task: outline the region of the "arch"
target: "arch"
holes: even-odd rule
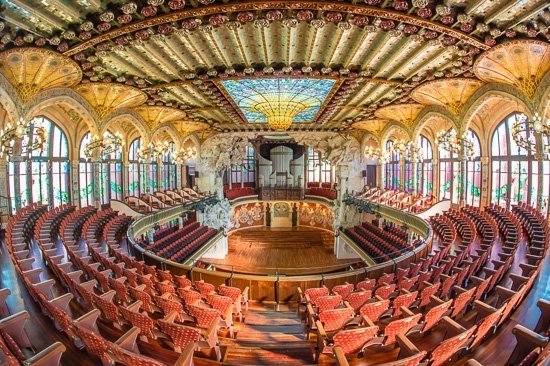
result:
[[[367,146],[374,146],[372,145],[367,145],[369,141],[373,141],[376,143],[376,147],[380,147],[380,140],[377,136],[370,132],[366,132],[368,133],[365,133],[361,141],[361,157],[364,151]]]
[[[401,131],[402,136],[406,140],[410,140],[411,135],[408,127],[401,123],[396,121],[390,121],[386,126],[382,132],[381,134],[380,141],[380,146],[384,146],[391,135],[392,133],[396,133],[396,131]]]
[[[151,140],[155,140],[154,139],[157,133],[165,132],[171,137],[173,142],[174,142],[176,150],[180,149],[182,145],[182,141],[181,136],[172,123],[166,122],[159,125],[152,131],[151,136]]]
[[[550,72],[547,72],[541,81],[537,90],[534,98],[536,107],[535,111],[538,111],[539,115],[546,116],[550,115]]]
[[[7,114],[8,120],[13,123],[17,122],[20,116],[20,109],[17,107],[23,105],[22,101],[19,96],[17,92],[5,77],[0,72],[0,104],[5,110]]]
[[[65,105],[76,111],[77,114],[81,117],[83,122],[87,125],[92,134],[99,134],[99,126],[97,114],[91,105],[81,96],[73,90],[68,88],[55,88],[38,94],[31,99],[24,107],[23,118],[29,120],[34,116],[40,114],[40,112],[48,107],[53,106]]]
[[[516,88],[508,85],[496,83],[491,83],[483,86],[474,93],[465,105],[462,112],[460,120],[462,124],[460,130],[456,131],[460,133],[467,130],[475,117],[486,104],[495,99],[506,100],[513,102],[511,103],[508,111],[502,111],[503,114],[508,114],[514,111],[518,110],[523,112],[530,116],[533,116],[534,106],[532,101],[531,101]],[[500,122],[501,118],[495,115],[495,120],[489,124],[491,128]]]
[[[412,141],[417,141],[422,131],[427,124],[434,120],[441,119],[451,124],[451,127],[458,131],[458,124],[456,118],[444,108],[440,106],[428,106],[422,110],[417,119],[413,125],[412,136]]]
[[[121,127],[125,136],[129,135],[128,134],[128,126],[133,126],[139,133],[142,139],[142,144],[145,145],[151,142],[151,135],[150,131],[142,117],[135,111],[131,109],[125,108],[121,108],[107,115],[101,128],[101,133],[105,132],[112,124],[117,125]],[[128,121],[129,125],[123,123]]]
[[[200,157],[201,155],[201,151],[202,145],[196,133],[193,133],[186,136],[182,139],[181,144],[182,147],[185,146],[186,141],[188,140],[192,141],[197,151],[197,157]],[[206,142],[208,139],[204,141]]]

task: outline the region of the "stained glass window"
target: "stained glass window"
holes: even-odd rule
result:
[[[176,166],[174,162],[172,157],[175,150],[175,144],[171,141],[168,146],[168,151],[162,154],[162,163],[161,172],[162,180],[161,185],[164,190],[172,190],[176,188],[177,183],[176,170]]]
[[[450,199],[452,203],[458,203],[459,199],[460,173],[460,163],[458,154],[450,152],[439,146],[439,179],[440,183],[439,192],[439,200]]]
[[[314,148],[308,147],[308,182],[320,182],[320,154],[317,152],[312,149]]]
[[[399,184],[400,184],[399,180],[400,168],[399,163],[400,165],[400,156],[398,152],[392,150],[392,148],[394,143],[391,139],[386,142],[386,151],[392,151],[389,162],[385,163],[385,189],[394,190],[399,189]]]
[[[255,165],[254,148],[251,146],[246,146],[246,156],[243,160],[242,164],[232,166],[231,171],[231,179],[233,188],[235,184],[248,183],[255,183]]]
[[[423,154],[422,159],[418,165],[417,170],[417,192],[418,192],[424,195],[433,194],[433,167],[432,163],[433,155],[433,151],[431,142],[424,136],[420,134],[418,144],[422,149]]]
[[[87,160],[85,155],[84,150],[87,145],[91,140],[91,136],[90,131],[83,136],[80,144],[79,155],[79,195],[81,208],[89,205],[94,206],[94,198],[93,191],[94,187],[93,178],[93,164]]]
[[[335,80],[308,78],[264,78],[258,79],[224,80],[220,82],[240,109],[249,123],[267,123],[269,113],[278,110],[275,106],[279,103],[288,108],[292,107],[293,122],[312,122],[326,98],[335,84]]]
[[[12,157],[8,167],[9,186],[11,211],[13,212],[19,208],[34,202],[42,202],[53,207],[70,202],[70,163],[68,157],[68,142],[65,134],[55,123],[43,116],[38,116],[29,121],[28,135],[24,136],[24,141],[35,141],[34,135],[39,127],[44,129],[46,137],[44,148],[40,150],[35,150],[29,155]]]
[[[131,142],[129,149],[129,163],[128,186],[128,192],[129,196],[139,197],[141,194],[141,189],[140,182],[143,178],[141,173],[142,169],[141,165],[139,161],[137,153],[140,147],[141,139],[137,138]]]
[[[539,175],[538,163],[529,151],[518,147],[511,135],[511,128],[521,113],[514,112],[504,119],[496,128],[493,134],[491,142],[492,168],[491,202],[507,208],[519,202],[526,202],[536,206],[536,201],[538,189],[538,173]],[[530,138],[528,129],[525,129],[525,134],[524,138]]]
[[[481,186],[482,176],[481,153],[481,146],[479,137],[475,132],[469,129],[467,133],[467,137],[473,144],[474,150],[473,148],[474,154],[472,159],[466,162],[466,173],[465,196],[466,204],[479,207],[481,203]]]
[[[102,204],[106,204],[113,200],[117,200],[122,201],[123,192],[122,173],[122,149],[119,149],[103,157],[103,162],[97,166],[100,168],[99,175],[100,178],[99,183],[99,189]],[[110,131],[106,131],[104,135],[113,135]]]

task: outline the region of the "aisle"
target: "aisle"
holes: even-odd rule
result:
[[[236,334],[236,339],[224,339],[222,346],[228,346],[223,359],[223,365],[305,365],[313,363],[313,351],[310,344],[304,336],[305,326],[300,320],[296,311],[275,311],[258,308],[249,310],[243,323],[239,325]]]

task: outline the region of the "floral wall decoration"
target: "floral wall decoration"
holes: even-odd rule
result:
[[[333,210],[323,205],[304,202],[300,202],[298,210],[299,218],[299,225],[306,226],[310,226],[332,230],[335,216]]]
[[[246,146],[249,145],[249,139],[253,137],[255,134],[247,133],[228,133],[230,134],[217,135],[207,139],[201,147],[200,165],[203,170],[220,174],[226,169],[234,165],[241,164],[246,156]]]
[[[233,209],[232,223],[234,228],[241,228],[253,226],[259,226],[264,224],[264,206],[258,203],[254,204],[246,204],[238,206]]]
[[[355,138],[348,134],[343,134],[332,132],[311,132],[303,133],[297,132],[293,133],[289,133],[297,143],[311,147],[322,154],[323,158],[330,162],[334,166],[346,163],[350,163],[360,158],[360,144]]]

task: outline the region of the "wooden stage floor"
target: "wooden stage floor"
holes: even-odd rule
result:
[[[338,260],[333,252],[334,242],[334,235],[330,232],[309,227],[283,228],[260,227],[256,228],[243,229],[229,235],[228,240],[229,252],[225,259],[200,259],[204,262],[212,264],[219,270],[223,270],[251,274],[273,274],[277,273],[286,275],[326,273],[341,270],[358,261],[352,259]]]

